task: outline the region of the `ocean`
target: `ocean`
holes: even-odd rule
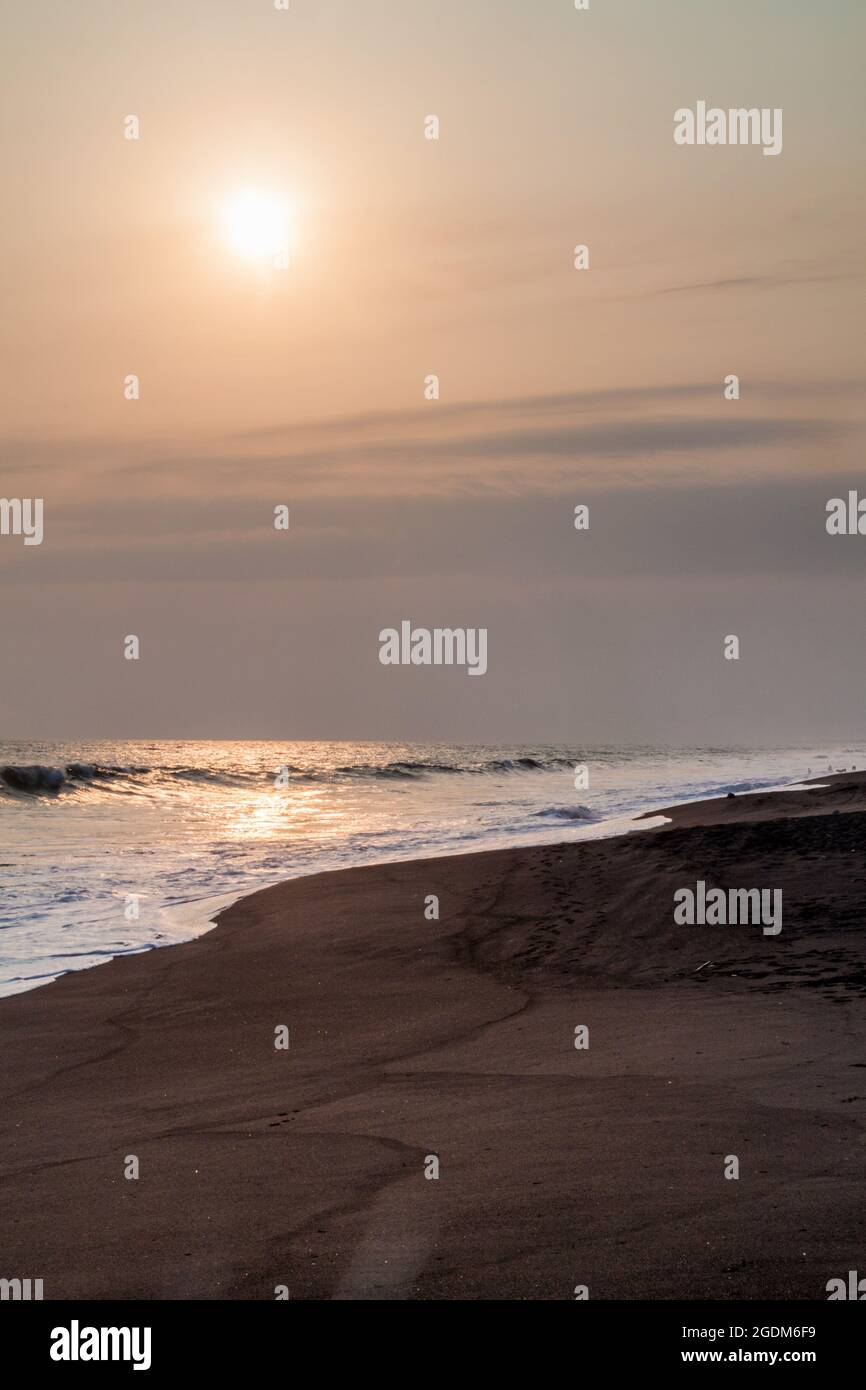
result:
[[[632,816],[663,805],[725,793],[783,786],[829,770],[866,766],[866,745],[763,749],[621,749],[535,745],[502,747],[330,742],[104,742],[0,744],[0,996],[22,991],[120,954],[149,950],[192,938],[209,928],[211,914],[244,894],[283,879],[358,865],[611,835],[630,829]],[[575,786],[575,768],[586,768],[586,785]]]

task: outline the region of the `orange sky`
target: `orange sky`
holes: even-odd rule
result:
[[[719,622],[743,568],[766,575],[761,593],[773,631],[804,613],[791,546],[813,481],[818,502],[862,467],[863,8],[839,2],[832,15],[802,0],[710,5],[594,2],[588,14],[562,3],[293,2],[289,12],[226,0],[94,0],[85,6],[5,6],[4,50],[12,56],[2,101],[6,217],[0,239],[6,361],[2,375],[2,495],[45,497],[47,539],[36,555],[0,542],[0,574],[16,598],[0,636],[25,656],[0,702],[10,734],[72,732],[358,736],[568,736],[574,719],[603,732],[665,730],[667,713],[612,701],[604,679],[580,701],[582,662],[550,665],[591,592],[602,631],[653,597],[634,565],[659,582],[660,537],[672,508],[701,509],[712,573],[694,576]],[[409,599],[444,621],[484,594],[500,627],[504,667],[492,655],[487,696],[446,693],[432,723],[425,699],[383,698],[361,636],[354,699],[340,702],[323,633],[398,622]],[[673,110],[696,101],[785,108],[785,151],[772,161],[751,148],[683,149],[672,142]],[[289,270],[250,264],[226,245],[219,214],[235,190],[251,186],[290,200],[298,214]],[[239,691],[221,697],[218,652],[241,640],[246,667],[287,622],[324,655],[288,702],[278,692],[289,668],[278,660],[238,721]],[[645,542],[619,552],[614,531],[584,574],[551,536],[585,490],[655,517]],[[737,576],[725,576],[726,534],[713,527],[712,489],[760,487],[763,522]],[[165,663],[140,672],[134,697],[112,665],[115,633],[147,622]],[[534,674],[519,657],[520,631],[539,604],[552,618]],[[292,551],[276,560],[267,514],[281,502],[293,507]],[[660,647],[672,661],[680,629],[659,590]],[[78,650],[88,659],[60,697],[51,673]],[[721,382],[739,373],[743,399],[724,403]],[[829,568],[845,593],[853,578],[835,553]],[[575,243],[590,245],[590,271],[572,268]],[[610,687],[630,680],[620,652],[610,667]],[[141,400],[123,399],[126,374],[140,376]],[[427,374],[440,376],[441,400],[424,401]],[[820,533],[805,570],[826,569]],[[141,119],[140,141],[122,138],[129,112]],[[709,665],[695,688],[706,706],[714,677]],[[439,115],[440,140],[424,140],[424,118]],[[776,582],[793,568],[790,609]],[[514,566],[504,566],[497,538],[506,533]]]

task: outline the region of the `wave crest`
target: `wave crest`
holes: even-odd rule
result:
[[[372,780],[414,780],[439,776],[494,776],[558,770],[573,767],[575,760],[559,755],[546,757],[525,755],[457,762],[417,759],[397,759],[386,763],[361,762],[329,767],[307,767],[286,763],[271,770],[180,765],[155,767],[102,765],[94,762],[74,761],[61,766],[37,764],[8,764],[0,767],[0,791],[40,794],[85,789],[99,783],[133,791],[188,783],[213,785],[217,787],[262,787],[273,783],[279,772],[290,782],[335,784],[341,781]]]

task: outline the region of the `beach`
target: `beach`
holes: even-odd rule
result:
[[[866,1037],[863,926],[866,909],[866,773],[849,773],[800,790],[730,796],[662,810],[666,824],[610,839],[504,849],[320,873],[259,890],[223,911],[213,931],[183,944],[118,958],[0,1002],[3,1134],[0,1173],[4,1276],[43,1278],[45,1299],[567,1299],[825,1299],[827,1281],[862,1267],[866,1242]],[[673,893],[700,881],[717,887],[781,889],[785,920],[774,937],[754,925],[677,925]]]

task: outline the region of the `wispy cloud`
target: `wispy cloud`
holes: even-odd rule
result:
[[[855,271],[836,273],[798,272],[788,273],[781,271],[758,274],[725,277],[664,287],[651,291],[649,297],[663,295],[684,294],[700,292],[717,292],[744,289],[772,289],[824,283],[842,282],[863,279],[863,272]]]

